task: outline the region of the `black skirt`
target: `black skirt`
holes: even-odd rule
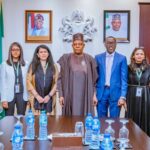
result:
[[[135,86],[129,85],[128,89],[127,98],[127,110],[128,108],[126,115],[126,117],[131,118],[136,124],[140,126],[143,131],[145,131],[150,137],[150,88],[147,86]],[[141,97],[137,96],[136,95],[136,91],[138,87],[142,88],[142,93]]]

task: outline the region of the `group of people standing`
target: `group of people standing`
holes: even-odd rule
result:
[[[68,54],[65,54],[57,61],[60,66],[60,71],[58,71],[57,66],[54,62],[50,49],[45,45],[39,45],[35,50],[32,61],[29,66],[23,57],[23,51],[21,46],[19,43],[15,42],[11,44],[7,61],[2,63],[1,68],[1,100],[3,108],[5,109],[6,115],[13,115],[14,113],[15,103],[18,114],[25,114],[27,103],[29,103],[35,114],[39,114],[42,109],[46,110],[47,114],[55,114],[56,96],[56,90],[59,94],[59,102],[62,107],[62,115],[69,116],[79,115],[84,117],[89,112],[94,114],[94,109],[96,106],[99,117],[108,117],[108,109],[109,111],[110,117],[119,117],[121,108],[123,105],[126,110],[126,117],[131,118],[150,136],[150,121],[149,117],[150,113],[150,90],[149,86],[150,82],[150,68],[146,58],[144,48],[135,48],[132,53],[129,66],[128,67],[126,57],[115,51],[116,47],[116,40],[114,37],[110,36],[105,39],[106,52],[95,56],[95,59],[87,53],[84,53],[84,46],[85,46],[83,34],[79,33],[74,35],[72,44],[73,52]]]
[[[23,50],[20,44],[16,42],[12,43],[9,49],[9,55],[7,61],[2,63],[1,68],[1,98],[2,106],[5,110],[6,117],[8,115],[14,115],[14,110],[16,105],[17,114],[20,114],[25,115],[27,105],[27,101],[28,102],[30,106],[36,114],[40,114],[40,110],[46,110],[47,114],[53,113],[52,112],[52,106],[56,104],[52,101],[53,97],[54,95],[55,97],[56,89],[56,83],[58,75],[58,71],[56,66],[54,63],[52,55],[50,49],[45,45],[41,45],[36,48],[31,62],[30,65],[26,62],[24,61],[23,54]]]

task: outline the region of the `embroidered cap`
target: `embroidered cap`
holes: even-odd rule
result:
[[[121,15],[119,14],[115,14],[113,15],[112,16],[113,21],[114,20],[119,19],[117,20],[121,20]]]
[[[84,37],[82,33],[77,33],[73,35],[73,41],[78,40],[84,41]]]

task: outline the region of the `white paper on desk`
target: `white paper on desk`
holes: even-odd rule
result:
[[[52,134],[49,134],[47,137],[48,139],[52,141]]]

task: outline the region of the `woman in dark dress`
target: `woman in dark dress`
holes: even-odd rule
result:
[[[53,60],[52,55],[49,48],[45,45],[41,45],[37,47],[34,54],[33,59],[30,65],[27,76],[27,88],[29,92],[33,95],[34,99],[30,99],[31,106],[34,111],[35,108],[35,114],[39,114],[40,112],[40,110],[46,110],[47,114],[50,114],[52,111],[52,97],[55,95],[56,91],[56,84],[58,73],[56,65],[55,65]]]
[[[127,102],[127,106],[128,110],[126,115],[127,115],[128,118],[132,118],[135,123],[138,124],[150,137],[150,86],[150,68],[147,62],[145,52],[144,53],[144,48],[135,48],[131,56],[131,62],[129,66],[128,77],[128,85]]]

